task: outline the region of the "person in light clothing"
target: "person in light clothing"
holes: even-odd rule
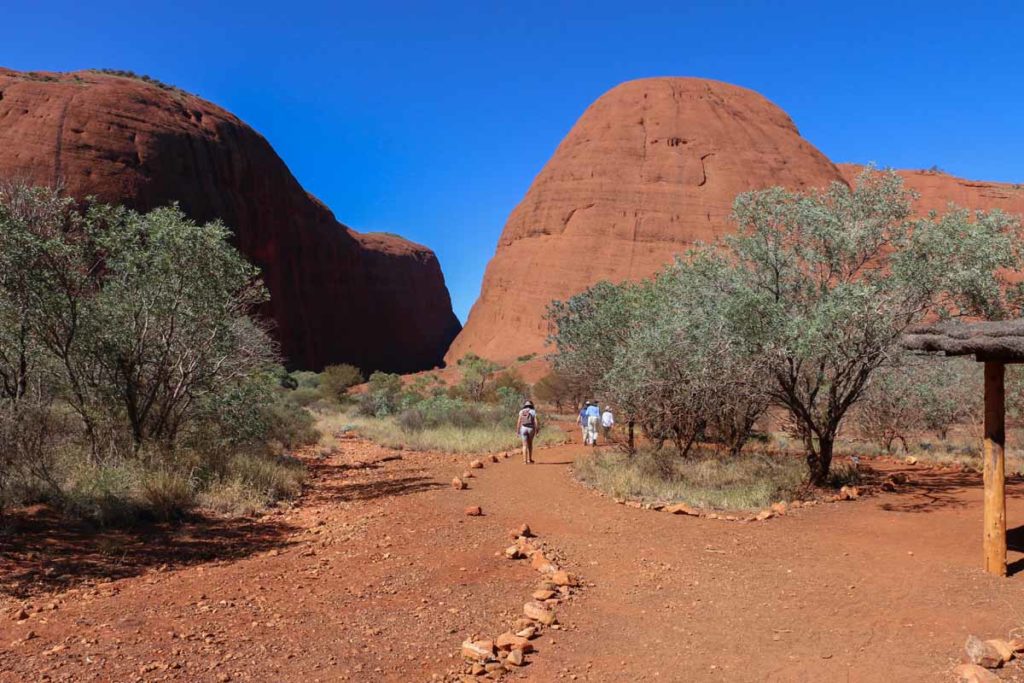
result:
[[[610,441],[611,430],[615,423],[613,414],[611,410],[610,406],[606,406],[601,416],[601,423],[605,440]]]
[[[598,428],[600,421],[600,410],[596,401],[592,401],[587,404],[585,412],[586,419],[587,437],[586,442],[593,446],[597,446]]]
[[[582,404],[579,414],[577,422],[581,429],[581,437],[583,440],[584,445],[589,445],[587,425],[587,418],[586,411],[589,406],[589,401]]]
[[[539,423],[534,405],[531,401],[527,400],[523,404],[522,408],[519,412],[517,423],[516,430],[522,441],[522,451],[525,464],[531,464],[534,462],[532,457],[534,440],[539,430]]]

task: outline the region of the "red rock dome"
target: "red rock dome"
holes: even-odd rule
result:
[[[916,170],[898,170],[897,173],[903,178],[905,186],[917,192],[920,196],[915,205],[918,214],[924,215],[933,210],[942,213],[952,204],[973,210],[988,210],[999,209],[1007,213],[1020,215],[1024,213],[1024,185],[968,180],[963,179],[938,171]],[[864,165],[843,163],[836,165],[851,184],[864,169]]]
[[[272,297],[269,308],[283,352],[294,367],[317,369],[328,363],[349,362],[371,370],[413,371],[437,366],[459,328],[436,256],[427,248],[390,235],[360,235],[338,222],[325,206],[307,193],[263,137],[229,112],[188,93],[149,80],[90,71],[62,74],[17,72],[0,68],[0,177],[23,179],[40,184],[59,184],[76,198],[92,195],[106,202],[124,203],[142,210],[176,201],[194,220],[220,219],[234,231],[237,247],[261,268]]]
[[[735,196],[741,192],[778,185],[801,189],[843,180],[839,170],[812,145],[802,138],[790,118],[774,104],[753,91],[720,82],[690,78],[653,78],[628,82],[609,91],[588,108],[560,145],[510,216],[484,278],[480,296],[446,358],[451,361],[471,351],[494,360],[507,361],[524,354],[543,352],[547,328],[543,318],[547,302],[572,295],[601,280],[622,281],[650,276],[697,241],[711,241],[733,228],[728,219]]]

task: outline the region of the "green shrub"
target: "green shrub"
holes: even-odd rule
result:
[[[402,379],[400,375],[377,371],[370,376],[367,389],[359,398],[359,410],[361,414],[373,417],[381,417],[394,414],[399,411],[402,399],[403,389]]]
[[[464,429],[481,426],[487,423],[493,423],[499,420],[497,413],[492,407],[473,403],[460,399],[455,399],[442,395],[424,399],[400,413],[397,420],[400,427],[408,431],[418,431],[429,428],[435,428],[447,425]]]
[[[89,520],[102,526],[124,524],[136,521],[141,513],[137,495],[144,473],[140,462],[123,460],[92,464],[86,457],[80,457],[70,463],[69,480],[65,483],[60,499],[61,508],[70,516]]]
[[[468,353],[457,361],[457,365],[462,369],[462,378],[458,385],[460,395],[475,401],[484,400],[488,382],[492,375],[502,367],[496,363],[472,353]]]
[[[496,392],[496,402],[497,420],[511,428],[515,427],[518,421],[518,415],[523,403],[524,399],[528,394],[520,391],[512,387],[504,386],[498,388]]]
[[[360,369],[350,364],[342,364],[340,365],[330,365],[324,368],[320,376],[320,388],[325,396],[336,400],[345,396],[350,388],[364,382],[365,378]]]
[[[265,435],[265,441],[280,444],[285,450],[292,450],[318,442],[319,434],[315,427],[315,421],[313,417],[308,411],[283,401],[277,401],[267,408],[268,429]]]
[[[228,516],[248,516],[257,514],[268,506],[268,502],[264,496],[236,480],[219,481],[204,490],[199,497],[199,504],[205,509]]]
[[[299,382],[293,374],[289,373],[282,367],[278,367],[276,370],[276,374],[278,378],[278,384],[281,389],[292,390],[299,388]]]
[[[508,390],[520,400],[529,396],[530,392],[530,387],[525,381],[517,370],[513,369],[509,369],[502,372],[495,376],[488,389],[494,394],[494,399],[500,399],[498,392],[504,389]]]
[[[316,389],[320,387],[322,379],[321,375],[318,373],[310,371],[295,371],[290,373],[297,383],[297,388],[305,388]]]
[[[226,477],[228,481],[236,481],[246,488],[262,496],[269,503],[298,496],[305,480],[305,468],[301,461],[289,456],[274,456],[243,454],[238,454],[230,460]]]
[[[447,395],[447,388],[443,379],[437,375],[433,374],[424,374],[415,377],[406,387],[406,392],[416,400],[433,396]]]
[[[319,389],[301,386],[289,392],[285,397],[287,402],[300,407],[308,407],[313,404],[322,399],[323,395]]]

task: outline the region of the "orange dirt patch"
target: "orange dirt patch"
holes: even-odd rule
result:
[[[782,681],[947,681],[969,633],[998,638],[1024,623],[1024,485],[1016,480],[1008,487],[1012,576],[1004,581],[984,574],[980,568],[981,475],[914,470],[914,485],[847,503],[795,510],[769,524],[740,524],[627,508],[572,482],[571,463],[583,450],[577,443],[538,451],[535,466],[513,458],[489,463],[460,491],[448,485],[471,459],[403,451],[401,459],[359,467],[395,453],[361,441],[344,440],[329,459],[314,462],[310,488],[299,505],[252,521],[195,521],[176,527],[96,535],[61,527],[40,513],[9,518],[0,543],[4,575],[0,625],[0,680],[291,681],[417,681],[457,668],[463,640],[496,637],[521,615],[524,599],[536,589],[537,575],[526,562],[505,559],[509,530],[526,522],[565,567],[588,585],[579,598],[557,608],[564,630],[544,632],[524,668],[508,676],[513,680],[550,681],[574,676],[581,681],[663,680]],[[999,674],[1009,681],[1023,674],[1013,663]],[[465,507],[479,505],[485,515],[465,517]],[[28,618],[13,618],[25,606]]]

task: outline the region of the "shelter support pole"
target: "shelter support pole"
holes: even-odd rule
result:
[[[1007,576],[1006,557],[1007,552],[1005,494],[1005,415],[1004,362],[985,361],[984,366],[984,437],[983,450],[984,494],[984,539],[983,546],[985,571],[1000,576]]]

